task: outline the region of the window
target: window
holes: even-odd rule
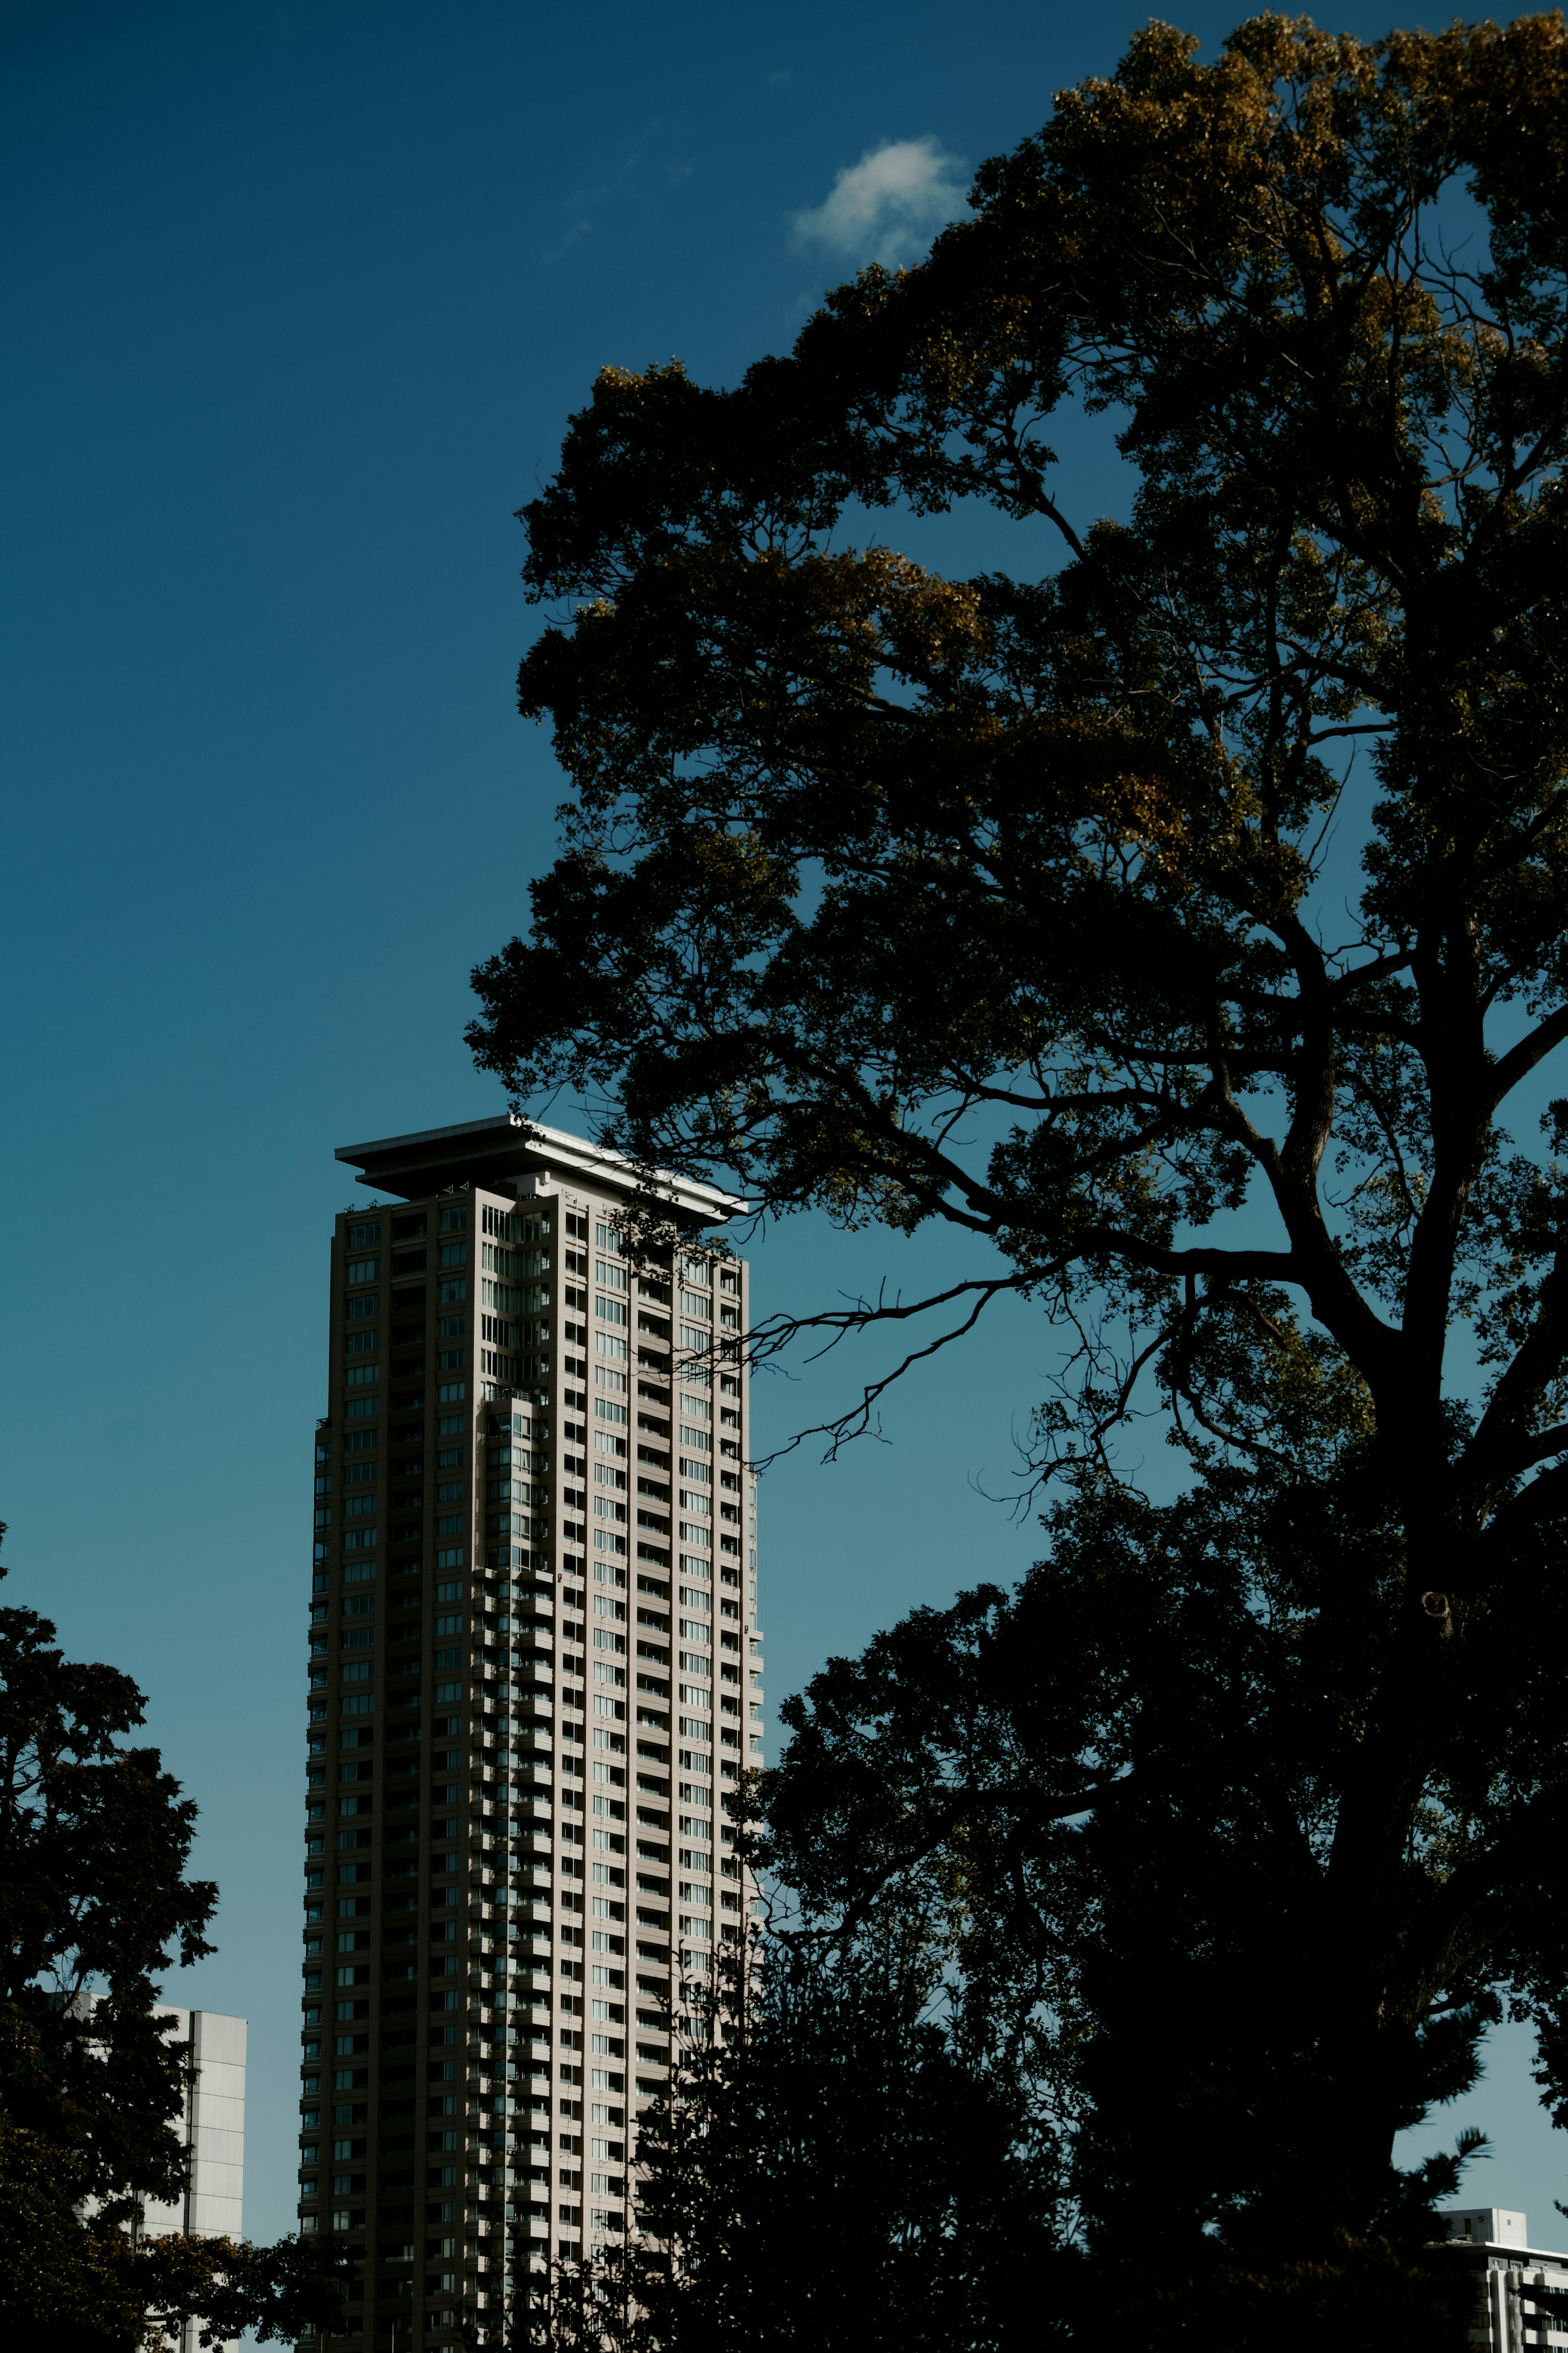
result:
[[[426,1215],[417,1213],[395,1218],[393,1221],[393,1240],[416,1240],[425,1236],[426,1229]]]
[[[454,1278],[448,1277],[440,1281],[438,1295],[441,1303],[453,1303],[467,1301],[467,1288],[466,1278],[458,1277]]]
[[[348,1230],[348,1247],[355,1250],[378,1246],[381,1237],[381,1224],[379,1220],[352,1224]]]
[[[377,1293],[351,1298],[346,1303],[346,1313],[349,1320],[360,1320],[376,1317],[379,1313],[379,1296]]]
[[[444,1233],[464,1232],[468,1229],[469,1214],[468,1207],[444,1207],[440,1214],[440,1230]]]
[[[584,1217],[569,1214],[564,1219],[564,1230],[569,1238],[585,1242],[588,1238],[588,1219]]]
[[[372,1430],[367,1431],[357,1431],[345,1433],[342,1442],[342,1451],[345,1454],[376,1449],[378,1442],[378,1430]]]
[[[379,1258],[363,1258],[349,1261],[345,1272],[345,1280],[351,1285],[377,1281],[379,1274]]]
[[[623,1246],[619,1230],[613,1226],[598,1222],[595,1229],[595,1239],[597,1249],[619,1252]]]
[[[455,1447],[438,1449],[437,1456],[437,1469],[449,1469],[458,1467],[460,1461],[460,1450]]]
[[[462,1493],[462,1482],[447,1480],[438,1482],[436,1493],[437,1502],[444,1503],[460,1500]]]
[[[342,1479],[344,1486],[351,1486],[375,1482],[378,1465],[373,1461],[362,1463],[348,1463],[343,1466]]]
[[[602,1260],[595,1260],[595,1275],[596,1282],[603,1288],[626,1293],[629,1287],[628,1275],[626,1269]]]
[[[437,1636],[461,1634],[463,1630],[463,1620],[461,1615],[450,1614],[440,1616],[437,1619],[435,1630]]]

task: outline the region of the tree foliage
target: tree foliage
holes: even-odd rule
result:
[[[107,1665],[69,1662],[56,1645],[54,1625],[28,1609],[0,1609],[0,2323],[9,2342],[75,2353],[161,2342],[184,2318],[196,2316],[209,2343],[253,2327],[263,2337],[292,2336],[341,2316],[331,2254],[287,2240],[268,2250],[216,2238],[139,2236],[145,2206],[184,2198],[186,2158],[178,2126],[184,2111],[190,2054],[171,2017],[158,2015],[157,1973],[213,1951],[204,1934],[216,1903],[216,1884],[185,1877],[197,1810],[152,1750],[121,1745],[144,1716],[144,1698],[131,1679]]]
[[[1372,1673],[1351,1628],[1340,1661],[1286,1630],[1310,1616],[1323,1554],[1300,1523],[1312,1500],[1293,1490],[1263,1505],[1254,1479],[1210,1482],[1164,1508],[1100,1481],[1052,1514],[1053,1553],[1012,1594],[980,1586],[946,1610],[920,1609],[853,1660],[835,1660],[784,1713],[792,1736],[782,1767],[766,1778],[767,1860],[816,1917],[873,1931],[879,1919],[917,1920],[944,1974],[956,2051],[985,2045],[1020,2102],[1013,2137],[1058,2148],[1053,2227],[1087,2257],[1055,2271],[1059,2309],[1088,2327],[1109,2311],[1159,2345],[1198,2325],[1212,2344],[1251,2344],[1269,2293],[1282,2299],[1273,2342],[1394,2343],[1419,2312],[1426,2345],[1464,2344],[1470,2288],[1429,2266],[1430,2205],[1453,2191],[1477,2135],[1408,2173],[1388,2165],[1388,2135],[1472,2086],[1478,2032],[1500,2014],[1495,1971],[1539,1966],[1531,1945],[1466,1968],[1452,1955],[1438,1994],[1424,2003],[1399,1987],[1409,2031],[1371,2030],[1359,2008],[1357,1928],[1328,1909],[1321,1887],[1353,1720],[1339,1713]],[[1547,1664],[1525,1681],[1521,1704],[1550,1725],[1561,1704]],[[1440,1931],[1416,1916],[1417,1950]]]
[[[1211,64],[1167,26],[1140,34],[1112,78],[1061,93],[1043,131],[979,172],[971,207],[918,269],[837,289],[795,348],[719,393],[669,367],[602,375],[527,522],[531,592],[570,606],[522,664],[521,708],[549,717],[572,786],[563,857],[533,887],[532,926],[477,972],[476,1052],[523,1104],[565,1084],[603,1105],[605,1138],[642,1158],[721,1177],[761,1207],[971,1236],[974,1267],[942,1299],[961,1333],[1002,1293],[1034,1300],[1064,1340],[1062,1380],[1040,1414],[1040,1464],[1068,1482],[1013,1665],[1029,1811],[1008,1817],[1006,1742],[953,1820],[1013,1825],[1002,1887],[1040,1841],[1049,1885],[1026,1906],[1080,2039],[1081,2136],[1108,2243],[1152,2210],[1152,2135],[1113,2081],[1130,2052],[1181,2095],[1184,2244],[1279,2268],[1395,2225],[1407,2198],[1389,2166],[1394,2131],[1462,2083],[1500,2000],[1537,2018],[1546,2096],[1568,2110],[1568,2013],[1558,1841],[1568,1811],[1562,1708],[1552,1684],[1568,1480],[1568,1211],[1551,1061],[1568,1035],[1568,723],[1563,665],[1568,404],[1568,33],[1555,14],[1363,44],[1275,16],[1241,25]],[[871,540],[862,521],[988,511],[1011,567],[953,579]],[[1162,1514],[1121,1480],[1117,1430],[1152,1404],[1186,1455],[1193,1495]],[[1049,442],[1058,417],[1113,435],[1131,488],[1122,519],[1086,516]],[[929,1746],[866,1804],[918,1845],[941,1778]],[[923,1303],[879,1299],[764,1326],[755,1343],[909,1320]],[[991,1599],[937,1645],[957,1690],[1005,1609]],[[814,1818],[826,1837],[856,1740],[835,1729]],[[877,1738],[903,1719],[891,1685],[876,1696]]]
[[[749,2353],[749,2348],[802,2347],[815,2353],[995,2353],[1061,2341],[1048,2268],[1064,2258],[1057,2228],[1058,2147],[1036,2136],[1019,2081],[958,2042],[944,2018],[932,1947],[919,1921],[886,1915],[856,1938],[777,1923],[719,1955],[717,1980],[690,1982],[677,2029],[679,2060],[665,2097],[637,2120],[636,2233],[624,2248],[554,2267],[532,2286],[517,2341],[559,2353]]]

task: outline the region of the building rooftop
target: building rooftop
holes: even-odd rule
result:
[[[1467,2243],[1492,2253],[1506,2253],[1527,2263],[1562,2266],[1568,2263],[1568,2258],[1560,2253],[1532,2248],[1529,2246],[1527,2215],[1512,2210],[1472,2209],[1446,2211],[1437,2218],[1447,2226],[1448,2240]]]
[[[490,1117],[336,1148],[335,1159],[361,1171],[358,1182],[381,1193],[408,1198],[473,1181],[495,1191],[517,1194],[542,1189],[531,1180],[575,1176],[601,1187],[614,1187],[629,1196],[648,1190],[647,1173],[627,1158],[579,1137],[530,1122],[506,1110]],[[655,1170],[650,1186],[654,1196],[697,1223],[715,1223],[747,1213],[749,1204],[715,1187],[668,1171]]]

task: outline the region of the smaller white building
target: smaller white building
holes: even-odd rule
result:
[[[1480,2305],[1471,2341],[1488,2353],[1526,2353],[1526,2348],[1568,2348],[1568,2254],[1530,2248],[1526,2215],[1507,2210],[1472,2209],[1444,2213],[1450,2242],[1460,2242],[1474,2251]]]
[[[247,2039],[247,2021],[225,2014],[160,2005],[155,2015],[175,2021],[179,2040],[190,2042],[193,2071],[182,2134],[191,2158],[187,2192],[180,2203],[147,2204],[142,2226],[143,2235],[193,2234],[239,2238],[242,2227]]]
[[[247,2021],[226,2014],[160,2005],[155,2015],[174,2021],[179,2039],[191,2044],[192,2074],[180,2131],[190,2159],[186,2193],[179,2202],[146,2204],[142,2228],[143,2236],[180,2235],[241,2237]],[[199,2327],[192,2320],[182,2332],[180,2353],[199,2353]],[[222,2353],[237,2353],[237,2339],[223,2347]]]

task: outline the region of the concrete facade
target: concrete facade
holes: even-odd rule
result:
[[[183,2232],[204,2236],[242,2236],[246,2080],[247,2023],[243,2018],[160,2004],[156,2016],[175,2020],[180,2039],[190,2041],[195,2072],[188,2095],[183,2135],[191,2158],[189,2183],[184,2200],[179,2204],[149,2204],[142,2223],[144,2236]]]
[[[329,1408],[317,1430],[308,1706],[300,2180],[301,2229],[341,2233],[361,2265],[350,2303],[351,2340],[404,2353],[453,2337],[461,2316],[495,2339],[520,2277],[550,2257],[616,2246],[631,2225],[637,2113],[668,2082],[673,2032],[712,1972],[721,1939],[743,1933],[750,1902],[721,1799],[763,1756],[756,1486],[749,1466],[746,1268],[712,1238],[744,1206],[700,1184],[655,1176],[651,1201],[631,1165],[581,1140],[505,1115],[341,1150],[370,1198],[339,1214],[331,1240]]]
[[[1530,2248],[1526,2215],[1505,2210],[1458,2210],[1444,2215],[1450,2242],[1462,2242],[1478,2274],[1478,2320],[1470,2334],[1474,2345],[1487,2353],[1526,2353],[1526,2348],[1568,2348],[1568,2255]]]
[[[180,2040],[190,2042],[194,2069],[182,2129],[190,2161],[186,2194],[179,2203],[149,2203],[142,2213],[142,2235],[242,2236],[247,2021],[231,2015],[160,2004],[155,2015],[174,2020]],[[199,2325],[187,2321],[181,2337],[180,2353],[199,2353]],[[237,2353],[237,2340],[228,2340],[220,2353]]]

